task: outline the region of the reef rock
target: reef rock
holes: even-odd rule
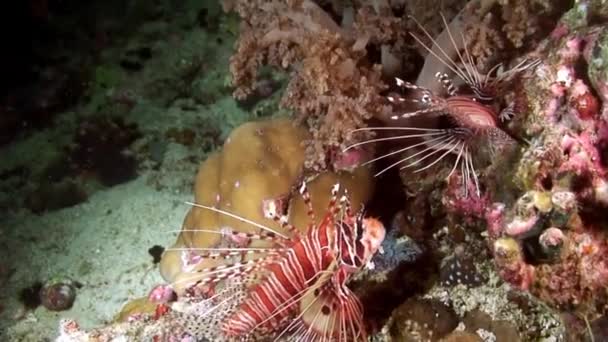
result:
[[[513,187],[508,191],[514,200],[505,195],[486,212],[489,235],[493,245],[494,261],[502,278],[518,288],[529,291],[555,308],[571,310],[581,317],[593,318],[605,314],[608,301],[608,252],[606,214],[608,184],[606,180],[607,165],[606,160],[608,143],[606,105],[601,103],[606,99],[605,63],[606,59],[606,26],[588,26],[584,19],[592,15],[586,5],[577,4],[571,11],[565,14],[549,37],[539,45],[535,53],[541,56],[543,61],[536,69],[534,75],[524,82],[523,102],[528,103],[529,110],[513,120],[513,131],[529,143],[521,146],[521,156],[513,166],[514,172],[503,173],[512,176]]]

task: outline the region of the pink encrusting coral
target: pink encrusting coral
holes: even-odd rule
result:
[[[483,219],[486,215],[486,213],[490,204],[490,198],[489,194],[485,193],[479,196],[471,196],[468,194],[474,194],[476,190],[474,184],[467,184],[468,189],[464,190],[461,177],[452,177],[448,182],[448,186],[442,198],[442,203],[445,207],[447,212],[461,215],[466,219]]]
[[[575,31],[568,30],[566,23],[560,23],[557,29],[535,52],[545,57],[534,78],[525,82],[526,96],[531,110],[524,116],[515,119],[514,126],[528,135],[520,158],[515,167],[514,180],[517,187],[512,190],[519,198],[515,201],[497,202],[486,210],[485,217],[497,270],[504,280],[521,289],[529,291],[555,307],[572,309],[594,317],[603,314],[608,303],[608,236],[605,212],[607,187],[606,174],[607,160],[606,120],[600,99],[605,101],[603,83],[592,65],[608,54],[599,37],[605,37],[605,28],[598,27]]]

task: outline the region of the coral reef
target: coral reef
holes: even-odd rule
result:
[[[499,46],[512,46],[523,49],[528,48],[527,39],[538,40],[539,46],[533,51],[519,50],[520,54],[540,57],[544,62],[520,80],[510,80],[506,89],[494,99],[501,106],[510,101],[516,113],[512,120],[507,120],[499,127],[519,142],[514,153],[501,153],[479,169],[482,181],[486,186],[480,197],[463,194],[462,175],[451,177],[444,188],[432,179],[444,179],[447,173],[440,163],[433,163],[434,169],[422,168],[421,172],[401,171],[401,177],[410,197],[423,205],[406,205],[406,215],[425,218],[419,221],[429,229],[436,228],[438,219],[445,219],[449,227],[444,231],[451,236],[459,225],[478,232],[487,230],[487,242],[491,255],[469,255],[475,264],[491,257],[501,279],[518,289],[529,293],[556,309],[574,313],[578,320],[596,318],[605,315],[607,294],[606,263],[607,257],[605,215],[605,137],[606,118],[601,102],[605,99],[604,35],[602,26],[587,27],[589,18],[601,18],[601,13],[590,13],[595,7],[582,2],[565,14],[551,34],[545,26],[522,31],[513,26],[492,22],[492,28],[513,31],[505,37],[512,41]],[[463,266],[452,247],[443,246],[442,250],[447,252],[440,271],[441,286],[449,288],[459,281],[448,270],[460,268],[460,275],[476,273],[474,266]],[[495,288],[497,279],[490,277],[485,280],[455,287],[470,295],[489,280]],[[553,325],[559,338],[565,338],[565,332],[559,321],[553,318]],[[548,18],[556,18],[564,9],[547,7]],[[472,52],[479,66],[483,70],[483,54]],[[528,5],[537,6],[532,1],[509,9],[516,12]],[[525,320],[519,318],[517,328],[521,335]],[[471,25],[475,24],[464,12],[462,20]],[[505,48],[509,54],[518,54],[518,50]],[[499,59],[519,57],[498,54]],[[416,212],[413,208],[423,208],[427,214]],[[491,5],[489,14],[499,10]],[[467,235],[471,239],[479,241],[479,237]],[[420,88],[406,85],[416,92]],[[536,324],[540,328],[543,323],[540,319]],[[491,61],[490,67],[498,61]]]
[[[485,278],[481,284],[477,284],[473,287],[460,284],[453,286],[444,286],[439,284],[428,291],[425,297],[437,300],[455,311],[460,326],[454,330],[463,330],[483,337],[484,332],[494,335],[497,341],[524,341],[536,339],[551,338],[558,340],[563,340],[565,335],[564,327],[559,316],[555,313],[549,312],[542,302],[530,295],[515,291],[507,284],[502,282],[499,276],[492,269],[492,264],[487,260],[476,265],[480,271],[481,277]]]
[[[308,214],[304,201],[297,194],[300,181],[308,180],[314,211],[322,212],[327,205],[331,186],[338,181],[347,189],[355,210],[370,201],[373,215],[378,207],[384,221],[394,220],[383,246],[387,253],[373,258],[376,268],[353,276],[353,291],[362,297],[374,341],[411,340],[479,341],[564,340],[570,335],[581,337],[588,321],[590,335],[603,337],[608,297],[608,240],[605,209],[608,205],[607,161],[608,155],[608,91],[606,10],[596,2],[579,1],[565,14],[567,2],[502,0],[447,2],[444,19],[428,9],[438,2],[354,1],[348,4],[307,0],[276,1],[224,1],[225,9],[236,12],[241,19],[236,51],[231,60],[232,81],[240,108],[253,108],[280,88],[281,79],[263,67],[267,65],[291,72],[282,97],[282,106],[292,111],[296,120],[280,119],[247,123],[231,132],[222,149],[209,155],[196,174],[194,203],[235,214],[286,235],[287,231],[267,215],[268,211],[286,213],[291,225],[307,228]],[[195,272],[212,267],[226,267],[225,259],[201,257],[206,249],[231,247],[268,248],[268,243],[249,238],[263,234],[259,227],[236,217],[192,205],[174,245],[166,250],[159,264],[166,283],[153,288],[148,297],[126,307],[115,324],[85,333],[72,321],[63,321],[60,340],[74,341],[120,337],[187,339],[186,330],[206,333],[224,317],[205,317],[215,290],[226,290],[241,299],[244,284],[223,279],[218,286],[193,287],[200,278]],[[372,137],[376,123],[385,124],[410,101],[430,101],[423,88],[437,94],[447,104],[439,110],[450,114],[411,122],[418,129],[463,129],[484,136],[466,151],[465,167],[457,168],[462,153],[441,159],[452,151],[447,143],[438,151],[447,151],[427,168],[386,172],[377,181],[404,192],[396,204],[382,193],[371,196],[375,185],[367,164],[379,160],[372,155],[394,156],[393,145],[344,149],[360,142],[383,142],[395,136]],[[459,60],[472,80],[488,72],[488,78],[499,78],[508,66],[527,71],[522,77],[505,77],[489,99],[479,96],[465,99],[465,112],[454,114],[460,91],[480,91],[465,80],[436,80],[449,66],[432,55],[439,47],[422,48],[413,44],[429,42],[423,31],[440,43],[452,40],[448,54],[467,53]],[[192,90],[192,75],[199,73],[203,64],[195,52],[186,51],[190,58],[175,70],[184,82],[162,101],[171,101]],[[187,148],[203,134],[186,128],[167,131],[165,137]],[[234,26],[234,22],[215,22],[202,11],[197,20],[205,26]],[[392,77],[403,73],[405,81],[396,81],[407,89],[403,97],[395,97]],[[212,101],[228,88],[224,85],[201,95],[198,102]],[[123,68],[138,69],[140,61],[129,55]],[[213,143],[220,140],[218,132],[211,132]],[[509,149],[495,148],[507,140]],[[407,151],[405,156],[416,156],[419,150]],[[381,160],[375,168],[388,171]],[[413,13],[420,25],[405,16]],[[421,67],[416,84],[410,82]],[[520,64],[526,58],[539,62]],[[421,64],[420,56],[431,51]],[[421,37],[412,39],[410,31]]]
[[[572,12],[589,11],[585,4],[577,4],[557,25],[556,30],[541,42],[536,50],[528,52],[530,56],[540,56],[545,62],[535,68],[534,72],[518,80],[508,80],[508,86],[494,99],[499,105],[511,100],[517,109],[514,119],[498,126],[520,143],[515,153],[499,153],[500,158],[493,158],[479,169],[486,187],[480,196],[471,196],[469,172],[450,178],[445,189],[437,192],[438,184],[431,179],[443,179],[447,173],[439,158],[428,167],[413,171],[403,170],[400,175],[407,189],[414,195],[425,195],[431,201],[440,196],[442,205],[437,213],[428,207],[429,215],[437,218],[447,215],[449,224],[463,224],[479,230],[487,226],[490,247],[499,273],[503,279],[521,289],[530,291],[544,301],[562,309],[582,310],[581,317],[604,315],[606,294],[606,237],[601,208],[605,207],[605,117],[601,115],[600,104],[596,93],[602,101],[605,92],[603,70],[593,66],[603,63],[603,30],[600,26],[570,31]],[[509,24],[509,19],[503,16],[504,24],[501,29],[514,47],[523,48],[526,35],[535,40],[539,27],[523,31]],[[507,10],[524,13],[538,4],[531,2],[517,5]],[[401,82],[410,90],[426,93],[421,87]],[[549,7],[550,18],[564,10]],[[472,51],[472,56],[483,65],[483,56]],[[400,103],[408,100],[390,95],[393,102]],[[461,20],[474,25],[465,12]],[[450,285],[450,275],[443,276],[444,285]],[[487,4],[488,13],[499,10]],[[596,270],[589,272],[589,264],[596,264]],[[412,152],[407,160],[421,153]],[[502,24],[494,22],[492,26],[500,28]],[[422,69],[430,75],[432,69]],[[452,259],[447,264],[457,266]],[[456,30],[452,21],[450,29]]]
[[[227,79],[229,57],[235,37],[230,32],[201,29],[195,19],[197,11],[205,9],[218,23],[227,20],[218,3],[198,0],[178,3],[136,1],[97,2],[84,6],[78,2],[28,1],[9,4],[2,13],[17,24],[11,28],[11,40],[19,41],[29,51],[15,51],[7,41],[5,57],[19,57],[18,61],[3,60],[2,95],[0,101],[0,141],[0,160],[0,243],[3,292],[0,301],[0,341],[51,341],[56,335],[57,321],[63,317],[76,317],[83,327],[89,328],[107,323],[124,302],[149,291],[161,278],[146,249],[154,245],[168,246],[175,238],[167,230],[179,227],[183,218],[179,203],[190,196],[195,173],[200,161],[220,144],[233,128],[248,119],[274,113],[273,109],[262,111],[255,105],[251,113],[244,112],[231,97]],[[69,310],[55,312],[20,301],[20,289],[59,274],[83,281],[77,300]],[[25,9],[44,4],[49,4],[43,23],[34,25],[13,8]],[[184,74],[179,72],[180,60],[184,62]],[[180,133],[166,135],[173,128]],[[190,137],[186,129],[197,132]],[[270,107],[264,99],[260,104]]]
[[[565,329],[558,314],[550,310],[538,299],[528,293],[521,292],[502,279],[495,269],[495,265],[485,239],[480,237],[480,230],[484,228],[482,220],[477,219],[465,225],[461,220],[433,232],[433,226],[424,227],[427,235],[421,235],[417,238],[425,245],[426,254],[424,258],[434,267],[440,268],[436,272],[428,274],[421,269],[420,264],[410,264],[400,270],[403,275],[399,283],[404,288],[409,288],[414,283],[426,282],[426,286],[409,295],[405,303],[395,308],[376,337],[376,341],[387,341],[418,340],[424,336],[424,340],[439,341],[448,340],[464,335],[473,340],[522,341],[547,338],[559,341],[565,337]],[[441,308],[437,315],[420,312],[412,313],[411,304],[417,302],[432,303],[424,308],[428,310]]]
[[[497,217],[487,217],[491,236],[512,236],[497,239],[494,246],[498,268],[505,279],[521,288],[528,289],[544,300],[560,308],[577,308],[585,316],[605,313],[608,261],[605,224],[601,208],[605,208],[606,171],[604,158],[606,142],[606,117],[602,115],[596,93],[602,98],[604,81],[593,66],[597,60],[603,60],[605,52],[602,43],[604,28],[592,27],[570,33],[565,20],[558,24],[557,32],[541,45],[538,52],[546,55],[547,62],[540,67],[535,78],[528,80],[525,85],[531,110],[519,123],[530,140],[530,145],[524,149],[516,166],[515,181],[525,192],[514,202],[506,206]],[[571,11],[581,11],[580,5]],[[570,12],[564,19],[572,17]]]
[[[516,288],[532,294],[544,302],[572,317],[567,321],[570,335],[579,337],[585,325],[583,321],[597,319],[605,315],[608,296],[608,255],[605,212],[606,166],[606,123],[605,106],[601,103],[606,100],[605,53],[605,30],[603,26],[589,27],[579,21],[601,16],[589,12],[593,7],[579,4],[566,13],[553,31],[532,54],[542,56],[543,63],[528,77],[522,80],[522,91],[515,91],[513,96],[526,105],[506,126],[510,133],[527,143],[519,145],[520,151],[514,156],[505,158],[511,162],[502,164],[500,173],[491,167],[486,170],[486,179],[492,186],[487,187],[484,201],[466,198],[456,202],[448,190],[444,195],[445,208],[451,217],[463,215],[477,218],[468,224],[487,228],[488,240],[496,270],[502,279]]]

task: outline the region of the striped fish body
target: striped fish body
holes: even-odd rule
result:
[[[446,99],[447,107],[453,117],[461,126],[474,128],[482,130],[485,129],[492,129],[497,127],[496,114],[492,108],[476,101],[472,97],[466,96],[452,96]]]
[[[302,232],[288,222],[288,216],[280,214],[274,202],[268,202],[263,209],[266,216],[279,223],[289,234],[284,234],[232,213],[211,207],[194,204],[198,207],[235,218],[261,229],[260,233],[245,234],[229,230],[221,234],[238,239],[251,239],[272,242],[273,246],[269,248],[212,248],[200,252],[200,258],[224,258],[228,263],[217,266],[200,269],[193,273],[193,289],[208,285],[213,287],[215,291],[204,296],[201,300],[187,301],[184,306],[175,305],[171,308],[180,313],[176,318],[190,336],[207,338],[214,341],[245,340],[270,337],[277,341],[364,341],[366,334],[363,319],[363,308],[358,298],[346,285],[352,274],[361,270],[381,247],[385,234],[385,229],[381,222],[372,218],[365,218],[363,210],[353,212],[346,194],[338,197],[340,186],[336,183],[332,188],[331,197],[325,214],[319,223],[316,218],[305,183],[298,189],[308,208],[310,222],[306,231]],[[218,289],[212,286],[221,283]]]
[[[299,307],[296,303],[311,285],[313,285],[320,272],[325,271],[335,261],[334,244],[335,222],[332,215],[328,213],[318,226],[313,226],[302,236],[296,236],[287,250],[274,262],[269,265],[265,275],[260,282],[251,287],[248,296],[239,307],[227,320],[222,329],[227,337],[241,337],[248,336],[254,329],[260,333],[275,331],[285,324]]]

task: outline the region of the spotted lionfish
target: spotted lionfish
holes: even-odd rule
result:
[[[333,186],[329,203],[324,216],[317,222],[306,183],[302,183],[299,191],[306,205],[310,222],[306,230],[302,231],[289,223],[287,215],[280,213],[280,206],[273,201],[263,207],[265,216],[277,221],[288,235],[224,210],[194,203],[189,203],[196,207],[226,215],[261,229],[259,233],[244,233],[224,229],[217,232],[235,241],[249,241],[258,240],[270,242],[272,246],[267,248],[217,248],[195,249],[201,258],[226,259],[226,264],[194,271],[190,279],[193,283],[192,287],[201,288],[212,285],[203,298],[194,298],[186,304],[173,305],[173,314],[177,316],[188,335],[198,338],[204,337],[213,340],[234,340],[259,339],[309,341],[367,341],[367,334],[363,319],[363,307],[357,296],[348,288],[347,283],[351,276],[371,263],[371,258],[380,248],[385,236],[384,226],[376,219],[364,217],[363,210],[353,212],[346,191],[341,197],[339,184]]]

